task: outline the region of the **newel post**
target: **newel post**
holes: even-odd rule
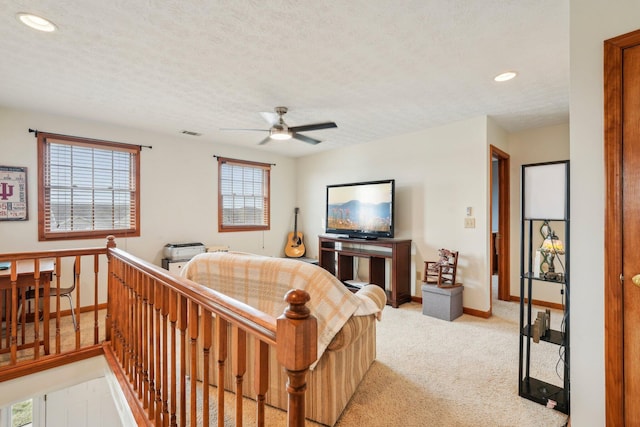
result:
[[[285,296],[285,300],[289,305],[277,320],[277,354],[278,362],[283,365],[288,378],[287,384],[288,400],[288,427],[303,427],[305,423],[305,406],[306,376],[310,365],[317,359],[317,319],[311,315],[305,304],[311,299],[309,295],[305,290],[292,289]]]
[[[112,283],[113,278],[112,269],[111,256],[109,250],[111,248],[116,248],[115,237],[112,235],[107,236],[107,237],[107,260],[108,270],[107,285],[108,289],[107,294],[107,313],[105,319],[105,337],[107,341],[111,341],[112,329],[112,324],[113,306],[114,290],[115,292],[114,286]]]

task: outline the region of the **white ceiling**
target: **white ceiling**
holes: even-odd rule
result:
[[[0,5],[0,106],[56,113],[175,135],[188,144],[196,138],[214,143],[231,143],[295,157],[414,131],[482,115],[490,115],[508,132],[568,122],[569,107],[569,0],[561,0],[179,0],[1,0]],[[335,120],[339,128],[305,133],[324,142],[314,146],[295,140],[256,145],[267,133],[239,131],[223,132],[220,128],[269,128],[259,113],[280,105],[290,107],[285,119],[289,126]],[[56,33],[39,33],[20,24],[14,14],[27,11],[50,19],[59,27]],[[498,84],[492,77],[509,69],[520,73],[514,81]],[[199,137],[179,135],[182,129],[202,133]]]

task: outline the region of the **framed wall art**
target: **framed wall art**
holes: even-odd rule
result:
[[[27,167],[0,166],[0,221],[11,221],[28,220],[27,190]]]

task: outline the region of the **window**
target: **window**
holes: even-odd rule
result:
[[[218,228],[219,232],[234,231],[270,230],[270,165],[266,164],[225,158],[218,158]]]
[[[0,409],[0,427],[28,427],[42,425],[40,415],[42,401],[42,397],[34,397],[23,401],[14,403],[1,408]]]
[[[120,237],[139,236],[139,190],[138,186],[140,165],[139,155],[140,147],[137,146],[38,132],[38,194],[39,240],[74,239],[104,237],[111,234]]]

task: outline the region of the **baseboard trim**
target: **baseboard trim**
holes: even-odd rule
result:
[[[491,312],[488,311],[486,312],[474,309],[463,307],[463,313],[482,318],[488,318],[491,316]],[[422,304],[422,297],[412,296],[410,301],[417,303]]]
[[[473,316],[482,318],[487,319],[492,316],[491,315],[491,311],[482,311],[480,310],[463,307],[463,312],[464,314],[468,314]]]
[[[94,307],[95,306],[84,306],[80,308],[80,313],[83,313],[96,311]],[[67,309],[68,310],[61,310],[60,313],[61,317],[68,316],[72,315],[71,314],[71,310]],[[108,304],[106,303],[102,303],[97,305],[97,311],[105,309],[107,309]],[[54,317],[55,313],[56,312],[52,312],[52,317]]]
[[[484,311],[463,307],[463,313],[482,318],[491,318],[491,311]],[[554,303],[549,302],[540,300],[533,299],[531,304],[535,305],[559,310],[563,310],[564,308],[562,304]],[[422,304],[422,297],[412,296],[410,301],[417,303]],[[519,296],[510,295],[509,301],[514,302],[519,302],[520,300]],[[528,301],[525,297],[525,303]]]
[[[560,310],[564,310],[564,306],[562,304],[549,302],[540,300],[533,299],[532,301],[532,305],[534,305]],[[520,297],[518,296],[510,295],[509,300],[513,302],[518,302],[520,301]],[[529,301],[526,297],[524,300],[525,304]]]

